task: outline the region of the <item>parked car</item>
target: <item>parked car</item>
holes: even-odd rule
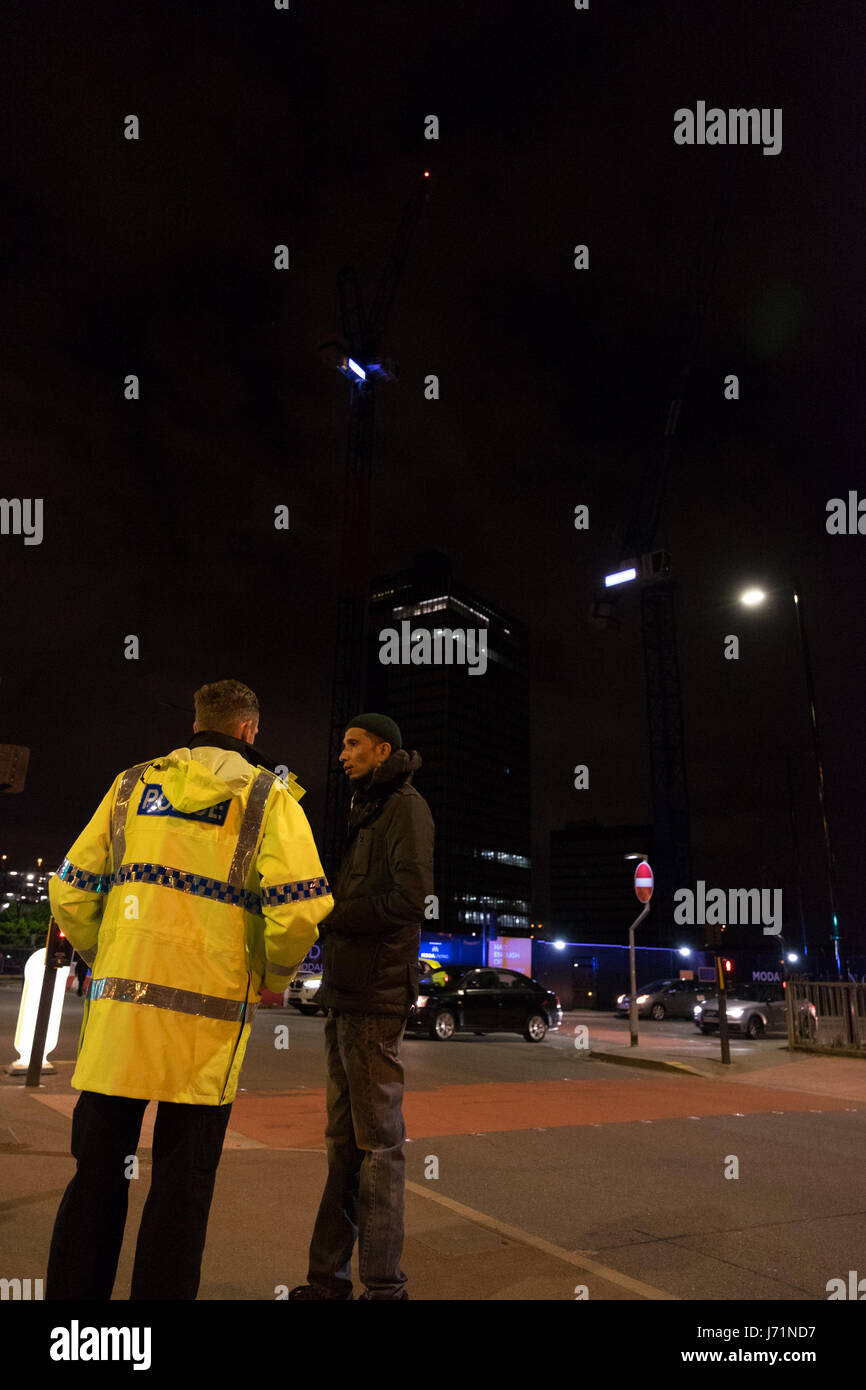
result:
[[[532,979],[515,971],[485,967],[447,967],[443,969],[448,978],[441,983],[432,976],[422,978],[419,984],[419,994],[407,1021],[407,1033],[420,1033],[441,1041],[452,1039],[457,1031],[465,1031],[480,1035],[495,1032],[517,1032],[530,1042],[541,1042],[549,1030],[558,1028],[562,1020],[562,1009],[558,996]]]
[[[749,983],[733,984],[726,991],[726,1013],[730,1032],[756,1039],[768,1032],[776,1032],[787,1029],[787,997],[781,985]],[[719,1001],[716,993],[697,1005],[694,1011],[694,1023],[704,1034],[716,1031],[719,1026]]]
[[[667,1018],[693,1018],[695,1005],[703,1002],[714,986],[695,980],[667,978],[653,981],[638,988],[636,999],[639,1017],[650,1017],[657,1021]],[[630,994],[622,994],[617,997],[615,1012],[617,1016],[628,1016]]]

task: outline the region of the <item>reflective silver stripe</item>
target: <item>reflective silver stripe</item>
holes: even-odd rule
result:
[[[261,905],[267,907],[309,899],[330,894],[331,888],[326,878],[323,876],[315,879],[297,881],[263,887],[261,891]]]
[[[298,964],[291,967],[277,964],[267,960],[266,965],[266,972],[275,975],[292,975],[298,970]]]
[[[251,1022],[256,1006],[243,1001],[205,995],[153,983],[115,977],[103,977],[89,981],[87,992],[91,1001],[106,999],[136,1003],[167,1010],[231,1022]]]
[[[227,881],[232,888],[241,889],[245,887],[254,850],[260,833],[266,802],[272,785],[277,779],[273,773],[263,770],[258,774],[252,787]]]
[[[67,857],[62,862],[56,874],[58,879],[83,892],[101,893],[105,894],[109,892],[112,882],[112,875],[108,873],[97,874],[83,869],[71,862]]]
[[[235,889],[224,881],[151,862],[127,861],[112,876],[112,885],[117,886],[129,882],[142,882],[149,885],[163,886],[190,894],[212,899],[230,905],[243,907],[247,911],[261,916],[261,902],[257,895],[246,890]]]
[[[125,849],[125,827],[127,810],[132,793],[142,773],[151,764],[142,763],[125,771],[121,780],[111,818],[111,836],[113,868],[116,872],[122,862]]]

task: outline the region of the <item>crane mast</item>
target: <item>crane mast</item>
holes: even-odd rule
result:
[[[352,266],[344,266],[338,274],[337,285],[343,338],[321,344],[319,350],[327,364],[336,367],[349,381],[350,393],[338,583],[336,636],[326,790],[324,853],[326,873],[336,875],[348,800],[344,773],[338,761],[348,720],[362,711],[364,703],[369,591],[371,572],[371,495],[376,383],[395,380],[398,372],[392,361],[380,356],[386,326],[414,233],[429,195],[424,182],[409,199],[368,314],[365,310],[357,275]]]

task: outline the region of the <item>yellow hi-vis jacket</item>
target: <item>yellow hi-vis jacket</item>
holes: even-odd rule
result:
[[[228,1104],[233,1100],[261,986],[282,993],[318,935],[317,925],[334,907],[307,818],[296,801],[303,793],[291,774],[288,787],[273,774],[246,761],[239,752],[205,746],[177,749],[155,762],[140,764],[121,773],[49,882],[49,899],[56,922],[92,970],[72,1087],[106,1094],[193,1104]]]

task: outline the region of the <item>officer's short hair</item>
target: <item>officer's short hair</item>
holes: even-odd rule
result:
[[[201,731],[207,730],[228,733],[239,723],[258,718],[259,714],[259,705],[257,697],[249,687],[236,680],[223,680],[202,686],[194,695],[195,719]]]

